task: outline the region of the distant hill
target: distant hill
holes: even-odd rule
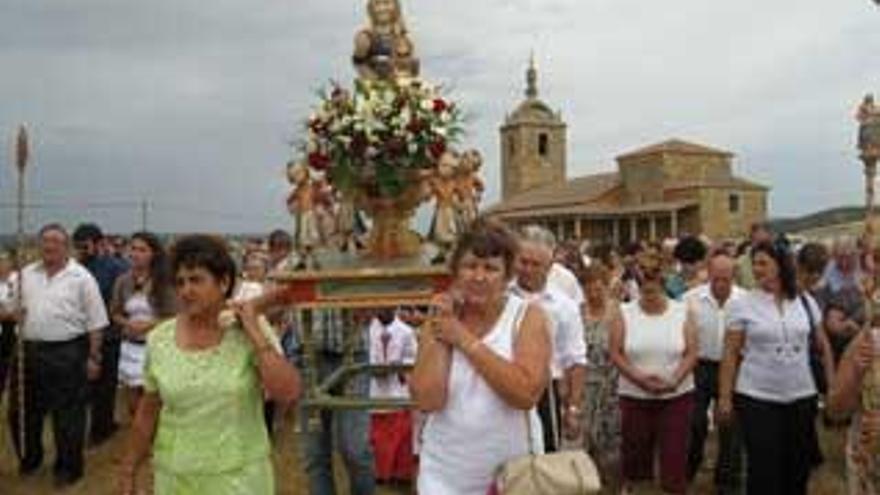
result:
[[[833,230],[838,227],[854,228],[862,226],[865,214],[865,207],[839,207],[825,210],[799,217],[791,218],[779,218],[770,220],[771,227],[775,232],[796,233],[801,233],[817,231]]]

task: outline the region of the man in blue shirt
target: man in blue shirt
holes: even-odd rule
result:
[[[121,337],[117,328],[112,323],[103,331],[101,376],[90,385],[90,410],[91,418],[90,441],[91,445],[99,445],[111,437],[118,427],[114,419],[114,411],[117,387]],[[99,254],[99,245],[104,236],[100,228],[94,224],[88,223],[79,225],[73,233],[73,242],[78,261],[94,276],[97,281],[105,306],[109,307],[116,279],[128,270],[128,264],[117,258]]]

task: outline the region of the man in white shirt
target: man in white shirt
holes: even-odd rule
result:
[[[711,401],[718,399],[719,364],[722,357],[726,315],[730,302],[743,295],[744,290],[734,285],[736,261],[726,253],[718,251],[710,257],[708,265],[708,283],[695,287],[682,296],[698,328],[699,360],[695,372],[695,399],[688,458],[688,476],[692,481],[703,462],[704,445],[708,430],[708,412]],[[742,482],[743,457],[741,440],[734,423],[719,426],[719,445],[717,461],[715,465],[715,482],[718,494],[739,493]]]
[[[13,269],[13,261],[11,256],[4,251],[0,251],[0,403],[4,394],[7,376],[10,369],[16,337],[15,332],[16,323],[17,291],[17,274]]]
[[[21,277],[24,312],[23,329],[25,360],[24,446],[19,445],[19,424],[18,383],[14,374],[10,418],[15,445],[20,461],[19,474],[28,475],[39,469],[43,460],[42,431],[45,416],[51,413],[57,453],[54,468],[56,486],[61,487],[76,483],[83,475],[83,454],[85,439],[87,392],[88,381],[96,379],[101,373],[101,330],[109,324],[106,311],[96,279],[80,264],[69,258],[69,238],[65,229],[56,223],[42,227],[39,233],[41,260],[25,267]]]
[[[409,410],[380,409],[372,411],[370,434],[375,460],[375,475],[378,480],[385,482],[394,480],[401,481],[411,480],[414,474],[413,447],[413,413]],[[370,343],[370,365],[411,365],[415,362],[417,351],[417,343],[415,333],[412,327],[401,320],[392,309],[383,309],[378,311],[370,323],[369,331]],[[408,399],[410,396],[407,383],[407,375],[403,372],[388,372],[372,376],[370,387],[370,397],[374,399]]]
[[[550,269],[547,279],[547,285],[552,287],[558,290],[564,294],[570,299],[580,306],[585,302],[585,297],[579,281],[576,275],[568,268],[564,265],[558,262],[553,262]]]
[[[417,352],[417,343],[414,330],[395,315],[394,310],[386,309],[378,312],[377,316],[372,319],[369,329],[370,347],[370,364],[379,365],[414,364]],[[404,375],[399,373],[388,373],[390,374],[372,377],[370,388],[370,398],[382,398],[405,399],[409,397],[407,383]]]
[[[578,435],[582,405],[586,365],[586,348],[583,323],[579,306],[561,291],[548,283],[548,277],[551,269],[555,240],[551,232],[539,226],[527,226],[522,230],[516,265],[516,280],[511,289],[512,294],[540,304],[549,318],[551,325],[553,352],[551,367],[553,383],[538,405],[544,431],[546,451],[557,451],[561,441],[562,423],[567,437],[574,437]]]

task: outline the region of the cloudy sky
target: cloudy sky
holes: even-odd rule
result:
[[[358,0],[73,0],[3,0],[0,30],[0,146],[6,159],[19,121],[32,127],[35,160],[28,174],[29,196],[28,229],[50,220],[96,220],[111,230],[126,232],[141,226],[140,201],[147,201],[149,228],[164,231],[261,231],[289,224],[282,205],[287,188],[282,169],[318,89],[329,80],[351,80],[350,56],[353,33],[365,19],[365,2]],[[861,201],[862,178],[854,147],[853,108],[865,92],[880,92],[880,11],[870,0],[742,0],[731,2],[696,0],[403,0],[426,78],[449,85],[472,116],[467,142],[484,151],[490,202],[497,200],[499,188],[497,129],[506,112],[521,100],[525,65],[531,50],[538,54],[541,94],[569,123],[570,176],[612,170],[615,155],[674,136],[735,151],[738,173],[772,186],[771,209],[773,215],[791,215]],[[0,232],[14,231],[14,177],[11,166],[0,166]]]

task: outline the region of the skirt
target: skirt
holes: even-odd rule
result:
[[[129,387],[141,387],[145,384],[143,377],[146,353],[146,344],[137,343],[129,341],[123,341],[121,345],[119,367],[119,380],[122,385]]]

